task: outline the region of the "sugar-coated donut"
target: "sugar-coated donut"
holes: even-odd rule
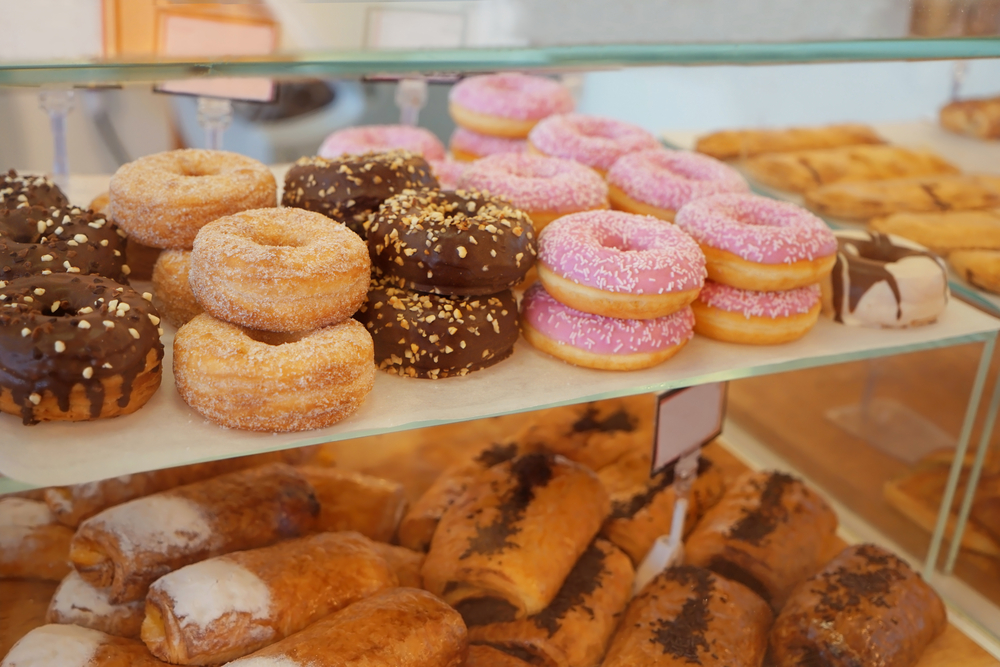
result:
[[[154,303],[162,315],[176,327],[180,327],[204,311],[197,301],[192,291],[189,281],[191,258],[191,251],[181,250],[164,250],[159,256],[153,268],[152,276]]]
[[[762,345],[778,344],[793,341],[803,336],[816,324],[821,308],[820,286],[815,284],[790,290],[765,292],[745,290],[707,280],[696,302],[692,304],[695,320],[694,330],[697,334],[725,342]]]
[[[278,332],[298,332],[328,326],[349,318],[365,300],[371,266],[365,242],[345,227],[320,214],[293,208],[275,208],[243,212],[214,221],[202,229],[195,241],[189,276],[190,286],[199,304],[209,313],[221,319],[254,329]]]
[[[822,220],[797,205],[750,194],[722,194],[695,200],[685,205],[677,214],[675,223],[698,242],[707,257],[708,279],[742,289],[757,291],[782,291],[819,283],[828,275],[836,259],[837,240]]]
[[[442,190],[453,190],[458,189],[458,185],[461,178],[465,171],[469,167],[469,163],[451,159],[435,161],[428,162],[432,172],[438,181]]]
[[[326,137],[318,151],[320,157],[331,159],[347,155],[361,155],[372,152],[378,153],[399,150],[407,151],[421,156],[427,160],[441,160],[445,158],[445,148],[441,141],[431,132],[423,128],[403,125],[372,125],[352,127],[336,131]]]
[[[548,293],[542,284],[536,283],[526,291],[522,303],[522,331],[526,340],[540,350],[575,365],[591,368],[610,370],[633,370],[652,367],[672,357],[691,339],[694,317],[690,307],[685,307],[668,316],[650,319],[625,319],[605,317],[582,312],[565,305]]]
[[[638,126],[609,118],[576,114],[563,114],[547,118],[536,125],[528,136],[528,152],[574,160],[593,168],[603,175],[624,154],[661,147],[655,137]]]
[[[111,179],[109,190],[109,211],[112,218],[129,236],[146,245],[161,248],[190,249],[198,230],[212,220],[245,210],[277,206],[277,187],[273,174],[264,164],[245,156],[230,152],[201,149],[181,149],[144,156],[119,168]]]
[[[652,149],[627,154],[618,159],[607,172],[606,177],[609,187],[609,197],[613,208],[633,213],[649,215],[669,221],[674,221],[677,210],[692,200],[716,194],[730,192],[750,192],[746,180],[733,168],[713,158],[692,152],[663,149]]]
[[[375,348],[375,360],[378,367],[392,374],[433,379],[464,375],[493,365],[510,356],[519,333],[517,301],[509,290],[489,295],[466,297],[453,297],[412,292],[391,286],[382,281],[373,281],[367,301],[354,316],[371,332]]]
[[[705,259],[697,244],[686,234],[674,226],[654,218],[615,211],[594,211],[567,215],[551,223],[540,236],[538,274],[546,289],[553,297],[577,310],[607,317],[634,319],[647,319],[663,317],[687,306],[695,299],[705,280]]]
[[[460,188],[478,190],[505,197],[514,206],[528,214],[537,234],[554,219],[570,213],[608,208],[608,186],[596,172],[574,161],[535,155],[506,153],[491,156],[475,161],[464,173],[459,183]]]
[[[0,280],[0,411],[21,416],[25,424],[47,421],[84,421],[132,413],[146,403],[160,385],[163,350],[159,317],[148,294],[140,295],[131,288],[102,277],[62,273],[45,276],[29,276],[6,283]]]
[[[126,242],[124,232],[101,214],[75,207],[53,208],[38,206],[26,206],[12,209],[0,208],[0,281],[31,275],[47,275],[55,273],[67,273],[87,275],[102,275],[118,282],[127,283],[131,268],[126,264]]]
[[[452,87],[449,96],[449,112],[456,123],[460,126],[484,135],[513,138],[525,138],[538,121],[551,115],[571,112],[575,106],[572,97],[566,88],[556,81],[547,78],[516,73],[469,76]]]
[[[59,187],[46,177],[39,175],[20,175],[12,169],[0,177],[0,208],[16,208],[30,206],[36,206],[62,208],[70,207],[69,200]]]
[[[460,161],[474,161],[490,155],[505,153],[525,153],[527,143],[525,139],[501,137],[482,134],[457,126],[450,138],[449,147],[453,157]]]
[[[947,306],[949,292],[947,272],[943,260],[923,247],[902,237],[861,230],[840,230],[835,233],[838,244],[837,260],[830,275],[823,283],[823,311],[836,321],[851,325],[898,328],[933,323]]]
[[[514,208],[504,199],[473,191],[444,192],[425,190],[420,192],[410,191],[386,200],[369,228],[368,243],[373,265],[393,284],[399,287],[427,293],[468,296],[498,293],[519,283],[535,262],[536,248],[534,231],[526,213]]]
[[[345,224],[360,236],[365,237],[365,226],[371,214],[377,211],[384,200],[407,189],[437,188],[439,184],[427,161],[419,155],[401,150],[338,156],[332,159],[317,157],[304,157],[299,159],[286,174],[282,205],[318,212]]]
[[[375,372],[371,337],[360,323],[352,319],[305,333],[283,334],[249,330],[202,313],[182,327],[175,336],[173,369],[178,393],[189,406],[209,420],[230,428],[271,432],[299,431],[329,426],[354,413],[373,387]]]

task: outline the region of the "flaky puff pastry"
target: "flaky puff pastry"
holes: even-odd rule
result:
[[[28,578],[58,581],[70,571],[69,556],[69,547],[73,534],[72,530],[57,523],[45,503],[41,501],[15,497],[0,498],[0,578]]]
[[[844,124],[814,127],[796,127],[778,130],[758,129],[720,131],[697,138],[695,150],[721,160],[728,160],[755,156],[764,153],[769,153],[828,148],[851,145],[880,144],[885,142],[869,126],[856,124]]]
[[[477,478],[441,518],[422,570],[425,587],[459,610],[468,625],[520,619],[540,612],[554,599],[568,574],[596,534],[609,510],[609,499],[596,474],[581,465],[555,455],[534,452],[493,467]]]
[[[697,567],[686,565],[666,570],[653,579],[628,606],[606,656],[603,667],[676,667],[695,664],[705,667],[760,667],[764,659],[772,614],[766,603],[744,586]]]
[[[136,640],[109,635],[99,631],[72,625],[49,624],[34,629],[17,642],[0,664],[0,667],[37,667],[41,666],[76,667],[166,667],[164,663],[153,657],[142,643]]]
[[[165,575],[152,585],[146,599],[146,617],[142,627],[142,639],[153,654],[171,664],[194,665],[216,664],[241,657],[301,630],[321,618],[375,593],[398,585],[397,578],[370,540],[355,532],[321,534],[201,561]]]
[[[326,532],[355,531],[371,539],[384,542],[392,540],[399,522],[407,506],[404,487],[400,483],[359,473],[333,468],[314,466],[302,466],[297,469],[312,486],[320,505],[320,512],[317,522],[317,530]]]
[[[421,570],[426,554],[400,546],[375,541],[371,543],[375,549],[385,560],[397,578],[401,587],[423,588]]]
[[[939,119],[942,127],[950,131],[960,134],[981,139],[995,139],[1000,138],[1000,98],[985,98],[955,101],[946,105],[940,110]]]
[[[468,655],[463,667],[528,667],[529,663],[509,653],[494,647],[486,645],[479,645],[473,644],[469,646]]]
[[[460,616],[440,599],[424,591],[406,588],[397,588],[363,600],[320,620],[302,631],[246,657],[230,663],[228,667],[390,667],[460,667],[464,662],[467,650],[466,629]]]
[[[900,212],[925,212],[971,210],[1000,207],[1000,177],[983,174],[956,175],[930,176],[876,181],[834,183],[809,190],[804,194],[806,207],[821,215],[852,220],[865,220]]]
[[[597,539],[585,551],[564,582],[559,592],[546,609],[526,619],[469,627],[470,643],[486,644],[515,655],[526,655],[529,663],[565,667],[594,667],[599,663],[605,652],[608,642],[631,595],[634,571],[628,557],[607,540]]]
[[[96,587],[110,587],[109,600],[116,604],[141,599],[152,582],[167,573],[189,564],[225,553],[264,546],[309,532],[314,528],[319,507],[312,489],[304,477],[293,468],[284,464],[272,464],[225,475],[134,500],[105,510],[81,524],[70,545],[70,559],[83,578]]]
[[[63,579],[50,601],[45,618],[47,623],[71,624],[96,630],[112,635],[138,639],[145,614],[145,602],[141,600],[120,604],[112,604],[108,598],[109,590],[95,588],[81,578],[74,569]]]
[[[990,209],[971,211],[952,211],[928,213],[898,213],[870,220],[868,225],[870,230],[904,237],[927,247],[940,254],[945,255],[954,250],[969,249],[985,249],[1000,250],[1000,209]]]

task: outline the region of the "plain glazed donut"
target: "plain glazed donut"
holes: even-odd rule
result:
[[[423,128],[403,125],[373,125],[352,127],[336,131],[326,137],[318,151],[320,157],[331,159],[338,158],[344,155],[362,155],[368,153],[382,153],[397,150],[407,151],[421,156],[426,160],[441,160],[445,158],[445,149],[441,141],[431,132]]]
[[[762,292],[738,289],[724,284],[707,281],[696,301],[692,305],[695,319],[694,332],[716,340],[734,343],[764,345],[786,343],[802,337],[816,324],[821,308],[820,288],[817,284],[785,291]]]
[[[522,301],[522,331],[526,340],[544,352],[578,366],[608,370],[634,370],[652,367],[672,357],[691,339],[694,317],[690,307],[685,307],[668,316],[651,319],[619,319],[585,313],[574,309],[558,301],[544,289],[542,284],[536,283],[527,290]]]
[[[189,275],[192,251],[180,250],[165,250],[159,255],[152,272],[152,276],[154,303],[165,318],[176,327],[180,327],[204,311],[195,298],[189,282]]]
[[[70,207],[69,200],[59,187],[46,177],[38,175],[20,175],[13,168],[0,177],[0,208],[16,208],[28,206],[35,206],[61,208]]]
[[[574,161],[540,156],[508,153],[490,156],[477,161],[468,167],[458,184],[460,188],[477,190],[504,197],[514,206],[528,214],[537,233],[558,217],[576,212],[608,208],[608,186],[596,172]]]
[[[527,143],[525,139],[501,137],[482,134],[457,126],[450,138],[449,147],[455,160],[470,162],[492,155],[507,153],[522,153],[526,151]]]
[[[540,120],[551,115],[571,112],[575,106],[572,97],[566,88],[552,79],[515,73],[502,73],[467,77],[452,87],[449,96],[449,111],[454,121],[460,126],[483,135],[512,138],[524,138]]]
[[[370,278],[370,262],[364,241],[345,227],[320,214],[293,208],[276,208],[242,212],[208,223],[197,236],[191,258],[189,282],[196,299],[205,311],[220,319],[254,329],[276,332],[306,331],[335,324],[349,318],[364,301]]]
[[[677,214],[676,225],[688,233],[698,242],[707,258],[708,279],[742,289],[757,291],[782,291],[819,283],[829,274],[836,259],[837,240],[822,220],[799,206],[789,203],[749,194],[722,194],[696,200],[684,206]]]
[[[692,200],[725,192],[749,192],[749,188],[744,178],[733,168],[710,157],[691,152],[662,149],[653,149],[624,155],[615,162],[606,174],[612,208],[632,213],[649,215],[672,222],[681,207]]]
[[[140,295],[131,288],[101,277],[62,273],[45,276],[31,276],[0,284],[0,411],[21,416],[25,424],[47,421],[79,421],[113,417],[134,412],[147,402],[160,385],[163,350],[159,316],[150,303],[151,294]]]
[[[120,167],[111,180],[109,190],[111,218],[131,237],[145,245],[160,248],[190,249],[198,230],[212,220],[245,210],[277,206],[277,186],[272,172],[260,162],[235,153],[200,149],[182,149],[145,156]]]
[[[603,175],[623,155],[634,152],[658,148],[660,144],[655,137],[640,127],[614,119],[578,114],[565,114],[547,118],[537,124],[528,137],[528,152],[574,160],[594,169]]]
[[[678,228],[655,218],[614,211],[593,211],[564,216],[548,226],[539,239],[539,278],[553,297],[576,310],[612,318],[647,319],[663,317],[686,307],[695,299],[705,280],[705,260],[697,244]]]
[[[202,313],[182,327],[175,336],[173,369],[178,392],[185,402],[204,417],[225,427],[246,430],[272,432],[301,431],[329,426],[354,413],[373,387],[375,372],[371,337],[362,325],[353,319],[305,333],[281,334],[252,331]]]

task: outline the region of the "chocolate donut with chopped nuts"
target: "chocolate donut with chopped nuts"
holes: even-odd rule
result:
[[[20,416],[25,424],[47,421],[78,421],[112,417],[133,412],[146,403],[160,385],[163,351],[159,315],[151,304],[152,294],[139,294],[134,290],[103,277],[53,273],[47,276],[35,275],[0,284],[0,411]]]
[[[365,226],[371,214],[377,211],[384,200],[407,189],[439,188],[439,184],[425,159],[419,155],[401,149],[382,153],[371,152],[360,155],[344,155],[338,158],[306,157],[300,158],[287,173],[281,205],[301,208],[320,213],[343,223],[364,238]]]
[[[366,302],[354,316],[367,328],[374,341],[376,366],[392,374],[433,379],[464,375],[493,365],[510,356],[518,336],[518,310],[515,298],[509,289],[495,294],[462,298],[412,292],[373,279]]]
[[[34,175],[20,175],[12,169],[0,177],[0,208],[7,208],[12,209],[29,206],[57,207],[62,208],[69,206],[69,200],[57,185],[44,176]]]
[[[422,292],[458,296],[493,294],[517,285],[534,264],[537,252],[534,230],[527,214],[511,206],[505,199],[474,191],[424,191],[406,191],[386,200],[369,227],[368,243],[373,265],[397,286]]]
[[[85,275],[101,275],[121,283],[126,283],[129,272],[125,257],[126,241],[125,234],[103,214],[76,207],[63,207],[24,206],[10,209],[0,208],[0,280],[10,280],[24,276],[69,273]]]

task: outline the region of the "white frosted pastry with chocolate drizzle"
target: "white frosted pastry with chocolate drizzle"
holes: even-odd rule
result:
[[[859,230],[841,230],[835,232],[838,242],[837,260],[829,278],[823,282],[823,312],[837,321],[848,325],[895,328],[933,323],[946,307],[949,293],[946,270],[942,259],[923,246],[898,236]]]

